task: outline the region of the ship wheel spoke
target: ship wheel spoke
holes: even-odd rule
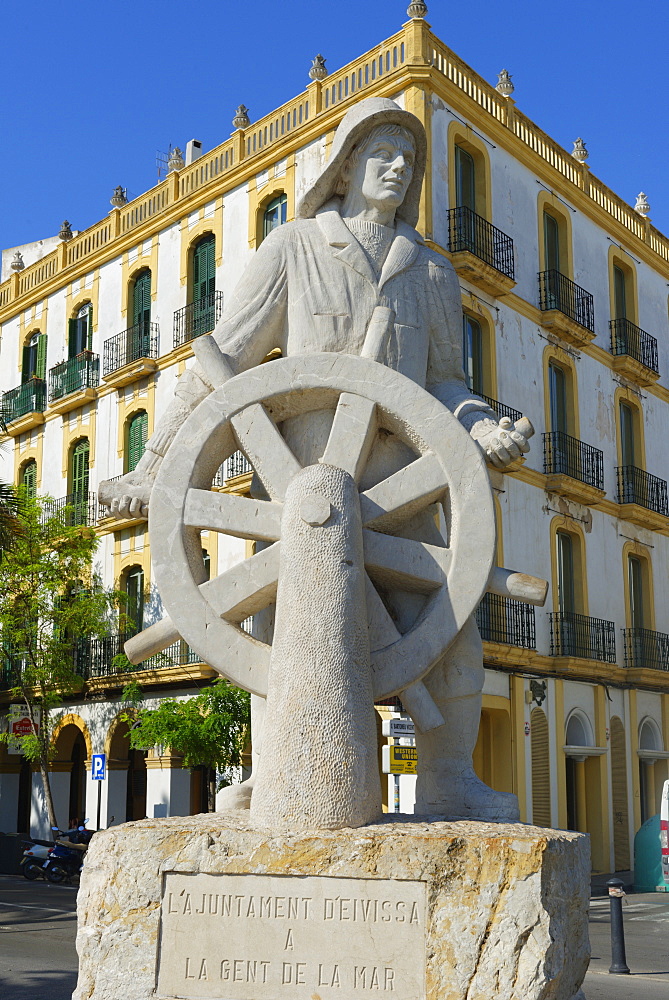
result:
[[[238,624],[264,608],[275,599],[279,572],[280,542],[275,543],[237,564],[211,580],[200,585],[200,591],[210,605],[219,616],[229,622]]]
[[[300,464],[280,433],[276,425],[261,403],[252,403],[231,418],[231,423],[239,445],[259,477],[272,500],[282,501],[285,497],[286,490],[293,477],[302,469]]]
[[[363,525],[374,530],[394,532],[406,521],[429,505],[443,498],[447,491],[447,482],[441,465],[435,454],[429,453],[422,456],[364,492],[360,496]]]
[[[211,530],[242,538],[263,541],[276,541],[280,536],[281,504],[198,489],[188,489],[184,511],[184,526],[207,530]]]
[[[325,451],[321,463],[337,467],[347,472],[357,481],[362,473],[372,447],[377,430],[376,405],[373,401],[357,394],[344,392],[340,395]]]
[[[416,593],[429,594],[437,590],[447,583],[447,573],[451,558],[451,550],[406,538],[387,535],[363,529],[363,536],[365,567],[373,582],[390,589],[394,588]]]

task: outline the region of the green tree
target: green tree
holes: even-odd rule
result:
[[[240,766],[250,727],[250,699],[248,694],[220,678],[196,696],[184,700],[166,699],[155,709],[137,709],[126,717],[135,723],[129,734],[131,748],[146,750],[158,745],[169,747],[172,752],[182,756],[185,767],[205,766],[208,773],[208,811],[215,811],[216,773]],[[127,700],[137,696],[136,688],[123,693]]]
[[[62,700],[82,689],[90,639],[103,637],[124,624],[124,617],[119,610],[120,595],[103,590],[93,571],[93,558],[98,540],[93,528],[72,523],[81,520],[74,508],[57,509],[47,501],[29,497],[19,489],[20,509],[17,514],[20,529],[0,562],[0,636],[5,689],[10,686],[12,697],[23,704],[28,718],[41,720],[32,733],[20,737],[22,753],[29,761],[38,761],[50,826],[58,826],[49,779],[49,762],[53,754],[52,740],[54,728],[62,714]],[[9,734],[0,734],[0,740],[8,742]]]
[[[20,516],[22,504],[20,498],[12,486],[0,482],[0,560],[5,551],[10,548],[21,532],[21,525]]]

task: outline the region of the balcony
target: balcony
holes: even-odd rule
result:
[[[0,405],[0,420],[4,422],[8,434],[15,436],[24,432],[44,422],[44,410],[46,406],[46,385],[45,380],[33,377],[18,387],[2,394]]]
[[[103,347],[103,380],[108,384],[121,387],[153,372],[157,366],[159,335],[158,323],[141,322],[127,330],[105,341]]]
[[[503,417],[507,417],[514,423],[524,415],[521,412],[481,393],[475,394],[484,400],[495,413],[499,420]]]
[[[461,206],[448,211],[449,237],[449,250],[456,273],[494,295],[502,295],[507,293],[515,286],[514,255],[513,240],[500,230],[468,208]]]
[[[46,501],[42,508],[42,520],[45,521],[52,517],[58,516],[64,512],[64,523],[68,526],[94,526],[97,520],[98,512],[97,498],[95,493],[81,493],[69,494],[56,500]]]
[[[174,312],[174,348],[178,347],[200,336],[212,332],[222,313],[223,307],[223,292],[215,291]]]
[[[506,644],[529,649],[536,649],[535,618],[534,606],[487,592],[476,610],[476,620],[483,641]]]
[[[618,502],[621,506],[621,517],[643,527],[653,530],[668,530],[669,505],[666,481],[633,466],[616,467],[618,486]]]
[[[538,274],[540,290],[540,308],[544,314],[541,324],[553,332],[559,337],[576,346],[583,346],[595,337],[594,316],[594,302],[592,294],[586,291],[557,270],[547,270]]]
[[[92,638],[82,641],[78,654],[82,664],[82,675],[87,678],[100,677],[112,677],[135,671],[150,670],[200,663],[200,657],[182,640],[168,647],[164,651],[149,658],[138,665],[127,664],[127,659],[120,662],[116,659],[124,653],[124,643],[131,635],[113,633],[102,638]]]
[[[544,433],[544,472],[547,477],[546,489],[584,504],[598,503],[604,497],[603,452],[560,431]]]
[[[96,396],[96,388],[99,384],[99,356],[89,351],[84,351],[76,356],[60,363],[49,371],[49,403],[51,408],[57,412],[65,412],[82,405]]]
[[[623,628],[624,652],[624,664],[626,668],[649,669],[669,671],[669,635],[644,628]]]
[[[657,340],[655,338],[626,319],[616,319],[609,322],[611,337],[611,350],[614,370],[630,378],[641,385],[650,385],[659,378]]]
[[[236,493],[247,494],[249,487],[253,469],[245,455],[237,450],[219,468],[212,483],[212,487],[225,487],[227,491]]]
[[[550,656],[583,658],[611,663],[616,663],[615,634],[615,624],[611,622],[586,616],[578,613],[566,612],[549,613],[550,623]]]

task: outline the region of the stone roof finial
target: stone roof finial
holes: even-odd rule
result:
[[[413,0],[415,1],[410,3],[407,9],[407,16],[413,19],[422,19],[427,16],[428,10],[426,3],[422,2],[422,0]]]
[[[571,156],[582,164],[588,159],[589,154],[584,141],[580,136],[575,141]]]
[[[323,80],[328,74],[325,64],[326,62],[325,58],[320,53],[313,58],[312,65],[309,71],[309,77],[313,80]]]
[[[10,266],[13,271],[18,272],[24,269],[25,265],[23,259],[22,254],[17,250],[14,255],[12,260]]]
[[[638,214],[645,218],[647,218],[650,212],[650,206],[644,192],[640,192],[637,197],[636,203],[634,209]]]
[[[237,129],[244,129],[250,126],[251,122],[248,113],[248,108],[241,103],[236,110],[232,122],[233,126]]]
[[[511,76],[505,68],[498,74],[498,81],[495,88],[500,94],[506,98],[509,98],[513,93],[515,89],[514,85],[513,85]]]
[[[60,240],[64,241],[68,241],[73,238],[73,234],[70,225],[69,221],[65,220],[62,224],[60,231],[58,235]]]
[[[183,158],[182,152],[178,146],[170,151],[168,161],[168,172],[177,171],[181,170],[185,166],[185,162]]]
[[[113,207],[120,208],[127,204],[127,198],[125,189],[120,185],[115,188],[110,201]]]

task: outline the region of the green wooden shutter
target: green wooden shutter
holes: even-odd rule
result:
[[[557,219],[545,211],[543,216],[544,226],[545,270],[551,270],[560,271],[559,227]]]
[[[614,265],[613,271],[614,275],[614,319],[627,319],[626,285],[625,274],[621,267]]]
[[[23,384],[31,378],[33,373],[31,370],[31,352],[30,345],[23,346],[22,357],[22,368],[21,383]]]
[[[475,164],[473,157],[463,148],[455,145],[456,197],[457,207],[465,207],[474,212],[476,211],[476,195]]]
[[[151,311],[151,274],[150,270],[145,270],[138,275],[134,283],[133,290],[133,316],[132,325],[136,326],[141,323],[149,323]]]
[[[78,352],[78,322],[76,318],[73,318],[68,321],[68,354],[69,358],[75,357]]]
[[[193,301],[196,301],[215,291],[215,237],[210,233],[200,241],[195,248],[193,258]]]
[[[128,426],[128,436],[126,456],[126,472],[134,471],[144,452],[148,434],[148,417],[147,412],[143,411],[134,415]]]
[[[46,378],[47,344],[47,334],[41,334],[37,341],[37,352],[36,369],[35,373],[37,377],[43,380]]]
[[[23,470],[21,486],[22,485],[30,497],[35,497],[36,493],[36,474],[37,466],[34,460],[26,464]]]
[[[72,453],[70,478],[71,480],[71,486],[70,493],[78,496],[82,496],[88,493],[89,479],[89,458],[90,446],[87,439],[78,442]]]
[[[92,350],[93,319],[93,308],[92,304],[89,304],[87,314],[85,318],[86,327],[85,334],[85,340],[83,349]]]

